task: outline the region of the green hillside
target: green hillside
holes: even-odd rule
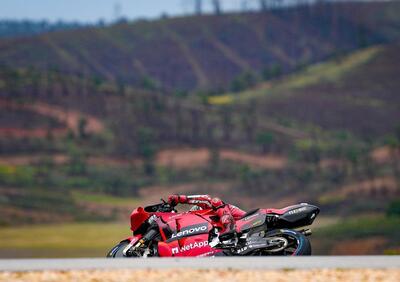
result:
[[[63,73],[76,74],[133,85],[140,88],[160,88],[169,92],[177,92],[197,90],[217,91],[241,88],[237,80],[249,72],[254,76],[269,73],[273,70],[286,73],[342,52],[347,52],[365,46],[378,43],[390,42],[399,38],[400,6],[398,2],[342,3],[295,7],[262,13],[229,14],[217,16],[182,17],[148,22],[144,21],[131,24],[122,23],[105,28],[90,28],[46,34],[35,37],[9,40],[0,40],[0,65],[15,68],[33,68],[43,70],[53,69]]]
[[[393,2],[328,4],[255,13],[186,17],[53,33],[34,37],[0,41],[0,214],[0,226],[12,226],[4,232],[13,235],[15,225],[27,224],[126,220],[133,206],[155,202],[171,193],[213,194],[247,209],[257,207],[281,207],[298,202],[309,202],[321,206],[323,216],[331,216],[339,226],[341,217],[359,216],[368,227],[368,232],[348,237],[369,240],[369,232],[378,238],[386,250],[396,252],[397,244],[389,240],[397,235],[390,227],[380,232],[365,218],[371,215],[388,223],[397,222],[396,214],[387,219],[388,209],[397,210],[400,193],[400,102],[398,94],[400,66],[399,43],[399,3]],[[319,253],[340,253],[332,240],[324,244],[322,236],[335,227],[325,225],[317,236]],[[350,218],[338,239],[356,224]],[[385,249],[376,247],[369,253],[382,253]]]
[[[366,140],[373,140],[382,139],[389,134],[393,133],[400,125],[400,113],[399,108],[400,102],[397,92],[400,83],[395,79],[396,73],[400,71],[400,66],[394,62],[400,61],[399,44],[390,46],[377,46],[365,49],[325,62],[310,66],[301,71],[280,79],[261,84],[254,88],[243,92],[210,97],[209,102],[215,104],[224,104],[245,103],[254,100],[258,103],[262,102],[260,114],[272,119],[296,126],[300,125],[312,127],[316,130],[334,131],[339,132],[346,131]]]
[[[1,143],[3,163],[0,172],[3,213],[13,214],[14,221],[51,222],[60,219],[101,220],[115,218],[129,210],[128,204],[103,207],[105,202],[116,203],[122,201],[111,197],[132,197],[142,201],[146,199],[146,189],[158,185],[161,196],[177,187],[187,186],[191,192],[203,192],[204,187],[245,207],[257,205],[285,205],[295,201],[312,201],[322,206],[326,214],[344,213],[384,212],[390,200],[399,195],[397,145],[400,139],[398,129],[399,103],[395,95],[398,82],[397,45],[372,47],[308,68],[235,95],[229,104],[217,105],[147,92],[128,87],[120,88],[117,84],[83,80],[78,77],[61,75],[56,72],[38,73],[32,70],[3,70],[2,77],[10,84],[14,99],[1,99],[4,120],[19,109],[18,119],[8,118],[7,126],[14,126],[15,134],[3,132]],[[371,153],[376,148],[384,145],[390,157],[376,157]],[[24,127],[32,117],[32,112],[40,113],[44,120],[28,127]],[[196,165],[168,165],[181,155]],[[73,94],[64,94],[63,87],[80,90]],[[58,211],[49,216],[43,216],[43,208]],[[195,148],[204,148],[206,156],[201,158]],[[65,121],[58,114],[59,110],[69,116]],[[174,150],[166,160],[162,157],[169,150]],[[44,136],[37,135],[37,130],[44,128]],[[320,104],[330,98],[335,104]],[[96,128],[96,122],[101,123],[103,127]],[[258,197],[243,197],[249,195],[263,195]]]

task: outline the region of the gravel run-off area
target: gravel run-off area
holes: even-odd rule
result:
[[[227,281],[231,282],[238,281],[277,281],[281,282],[292,281],[319,281],[323,282],[336,281],[391,281],[396,282],[400,281],[400,269],[364,269],[344,270],[340,269],[334,270],[330,269],[306,270],[293,270],[289,269],[283,270],[259,271],[252,270],[192,270],[184,269],[182,270],[127,270],[107,271],[103,270],[69,271],[18,272],[0,272],[0,282],[19,281],[27,281],[31,282],[40,281],[50,282],[77,281],[116,281],[120,282],[129,281],[144,281],[148,282],[155,281],[166,281],[170,282],[177,281],[181,282],[186,281],[200,281],[204,282],[209,281],[215,282],[220,281]]]

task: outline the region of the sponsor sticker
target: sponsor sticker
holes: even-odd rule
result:
[[[291,215],[299,213],[304,211],[308,208],[305,207],[301,207],[303,208],[299,208],[294,210],[289,211],[288,214]]]
[[[178,232],[171,235],[171,238],[166,242],[172,242],[170,241],[178,240],[185,237],[201,234],[209,232],[208,231],[208,223],[204,223],[202,224],[194,225],[183,228]]]
[[[250,215],[242,219],[243,221],[247,221],[259,215],[259,213],[254,213],[256,214]]]
[[[243,247],[237,250],[237,253],[241,253],[247,250],[249,248],[246,246],[244,247]]]
[[[200,248],[207,246],[208,246],[208,241],[203,241],[201,242],[197,242],[191,243],[187,245],[185,245],[180,248],[178,247],[172,248],[172,254],[179,254],[177,253],[188,251],[193,249]]]

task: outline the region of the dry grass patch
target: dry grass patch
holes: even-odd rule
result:
[[[338,281],[385,281],[389,282],[400,281],[400,270],[396,269],[384,270],[359,269],[355,270],[289,270],[283,270],[260,271],[250,270],[141,270],[137,271],[133,270],[107,271],[56,271],[34,272],[6,272],[0,273],[0,281],[27,281],[31,282],[38,281],[58,282],[67,281],[116,281],[120,282],[129,281],[145,281],[149,282],[154,281],[205,281],[210,281],[214,282],[225,281],[277,281],[281,282],[292,281],[319,281],[323,282]]]

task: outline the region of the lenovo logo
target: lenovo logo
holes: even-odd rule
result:
[[[181,239],[181,238],[199,234],[207,233],[208,231],[208,224],[206,223],[202,224],[189,226],[184,228],[179,232],[172,234],[170,239],[166,242],[170,242],[172,241]]]

